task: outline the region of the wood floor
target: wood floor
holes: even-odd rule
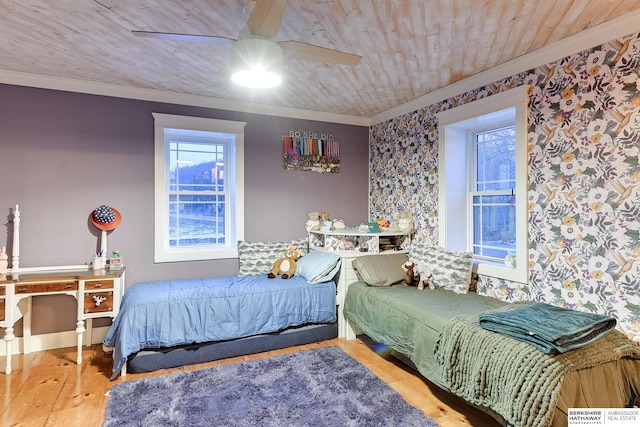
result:
[[[424,380],[414,371],[392,357],[381,357],[365,342],[358,339],[349,341],[337,338],[329,341],[264,353],[147,374],[128,374],[124,380],[120,377],[114,381],[108,381],[112,364],[110,355],[104,355],[100,344],[85,348],[83,352],[83,364],[79,366],[75,363],[76,353],[73,347],[12,356],[13,372],[10,376],[0,373],[0,399],[1,403],[0,426],[80,426],[87,427],[100,426],[103,421],[104,412],[108,398],[105,394],[117,382],[164,374],[176,370],[195,369],[218,364],[264,357],[327,345],[337,345],[370,369],[397,391],[411,404],[419,408],[439,423],[441,427],[468,426],[491,427],[500,425],[492,418]],[[5,357],[0,357],[0,366],[5,367]]]

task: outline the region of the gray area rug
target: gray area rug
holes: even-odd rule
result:
[[[107,405],[104,427],[123,426],[307,426],[420,426],[437,427],[437,423],[418,409],[410,405],[396,392],[367,368],[337,347],[330,346],[260,359],[233,363],[192,371],[181,371],[157,377],[128,381],[113,385]]]

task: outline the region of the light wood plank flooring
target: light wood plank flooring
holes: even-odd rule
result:
[[[32,353],[28,355],[14,355],[12,359],[14,372],[10,375],[0,374],[0,425],[37,427],[46,426],[81,426],[85,427],[100,426],[103,421],[107,398],[104,394],[115,384],[122,381],[159,375],[177,370],[194,369],[242,360],[258,358],[327,345],[337,345],[370,369],[397,391],[411,404],[419,408],[439,423],[441,427],[468,426],[492,427],[500,425],[494,419],[424,380],[420,375],[392,357],[380,357],[367,342],[358,339],[349,341],[337,338],[329,341],[269,352],[147,374],[129,374],[112,382],[108,380],[112,364],[110,355],[104,355],[100,344],[85,348],[83,352],[83,364],[79,366],[75,363],[76,353],[74,348],[65,348]],[[0,366],[5,367],[5,357],[0,357]]]

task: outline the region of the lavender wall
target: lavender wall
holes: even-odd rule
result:
[[[309,211],[326,210],[335,218],[343,218],[348,225],[356,225],[368,218],[368,128],[364,127],[115,98],[5,85],[0,86],[0,247],[8,240],[9,219],[16,204],[21,206],[21,266],[88,264],[99,243],[98,232],[88,223],[90,212],[99,205],[107,204],[119,210],[123,217],[122,224],[108,236],[108,248],[121,250],[127,269],[127,284],[153,279],[235,274],[238,267],[237,259],[159,264],[153,264],[153,112],[245,121],[245,239],[251,241],[292,239],[305,235],[304,225]],[[308,130],[332,133],[340,143],[342,168],[338,175],[283,170],[281,136],[293,129]],[[74,301],[67,298],[38,297],[34,299],[34,334],[75,328]]]

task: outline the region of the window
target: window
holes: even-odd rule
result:
[[[472,155],[472,180],[469,193],[469,202],[472,207],[472,240],[473,252],[477,257],[501,262],[507,256],[515,252],[516,236],[515,196],[516,182],[515,176],[516,168],[515,160],[516,132],[515,124],[483,130],[473,130],[469,132]]]
[[[154,113],[155,131],[155,240],[154,261],[161,262],[230,258],[237,257],[237,241],[243,239],[244,211],[243,192],[243,161],[244,123],[220,120]]]
[[[520,87],[439,113],[439,245],[450,249],[473,252],[477,273],[523,283],[527,283],[527,222],[526,199],[527,178],[526,171],[526,100],[525,87]],[[506,266],[504,261],[507,254],[515,257],[515,268]]]

